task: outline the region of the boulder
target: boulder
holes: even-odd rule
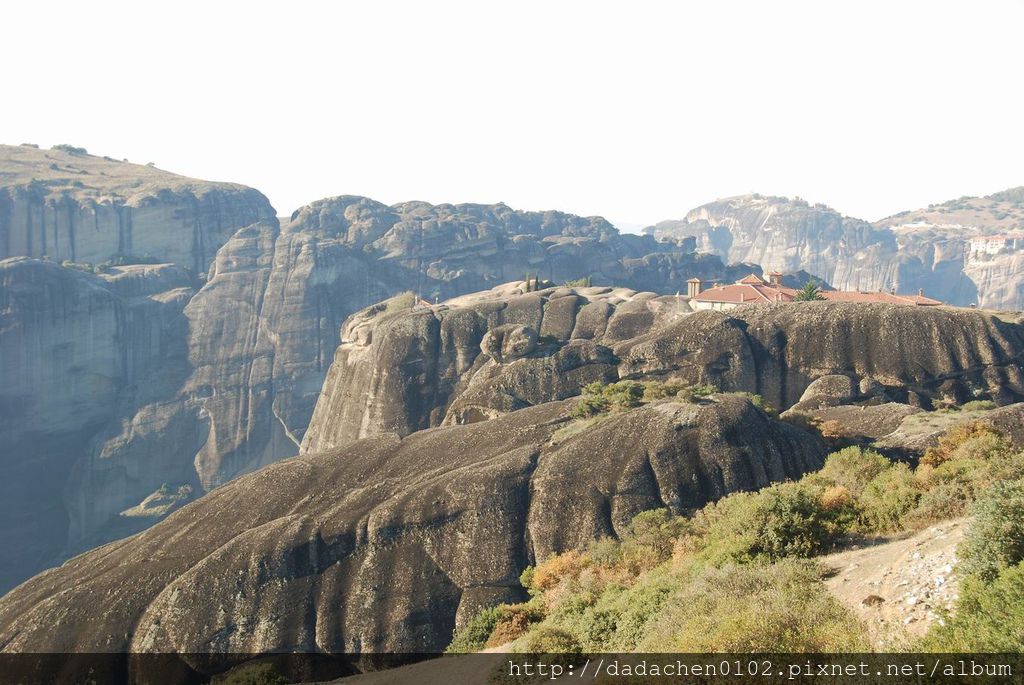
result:
[[[852,402],[858,396],[858,389],[851,378],[845,375],[832,374],[820,377],[811,382],[801,396],[799,402],[791,408],[800,411],[825,407],[833,407]]]
[[[526,356],[536,349],[538,338],[538,334],[536,330],[528,326],[513,324],[506,324],[490,330],[483,337],[480,344],[481,352],[487,355],[500,364]]]

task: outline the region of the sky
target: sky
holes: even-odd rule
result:
[[[516,208],[601,215],[628,229],[682,216],[691,208],[717,198],[754,192],[802,197],[869,220],[936,202],[1024,185],[1023,0],[839,2],[615,2],[558,0],[503,2],[282,2],[181,1],[170,4],[97,1],[8,3],[4,9],[5,36],[0,43],[5,100],[0,109],[0,142],[72,145],[199,178],[244,183],[264,191],[281,216],[324,196],[359,193],[386,202],[503,202]]]

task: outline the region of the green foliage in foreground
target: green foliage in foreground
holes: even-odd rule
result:
[[[944,626],[937,627],[926,638],[922,647],[928,651],[945,652],[1020,652],[1024,647],[1024,565],[1019,564],[1002,572],[990,583],[986,583],[977,578],[969,578],[961,587],[961,594],[956,613]]]
[[[1024,478],[1001,482],[987,489],[970,510],[974,518],[958,552],[963,559],[961,570],[967,577],[962,586],[957,611],[946,623],[933,630],[926,638],[923,648],[934,651],[957,652],[1019,652],[1024,650]]]
[[[559,554],[525,570],[520,580],[532,598],[528,604],[485,609],[456,635],[452,650],[507,644],[515,651],[589,652],[604,651],[814,652],[867,650],[871,647],[863,624],[822,586],[823,570],[813,558],[856,536],[912,530],[952,517],[974,514],[960,553],[966,578],[956,612],[922,641],[920,648],[953,651],[1021,651],[1024,641],[1024,458],[990,428],[976,426],[951,432],[939,445],[931,461],[914,468],[891,462],[872,450],[852,446],[830,455],[822,469],[797,481],[777,484],[753,493],[734,493],[684,518],[662,510],[642,512],[616,539],[596,540],[587,551]],[[636,389],[618,388],[612,392],[642,402]]]

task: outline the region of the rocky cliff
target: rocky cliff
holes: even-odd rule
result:
[[[644,231],[662,239],[694,239],[698,250],[718,255],[728,262],[744,261],[787,272],[803,269],[841,289],[873,291],[894,289],[910,293],[923,288],[928,295],[956,305],[976,305],[992,309],[1024,309],[1024,273],[1020,250],[1011,249],[995,254],[980,254],[971,248],[971,239],[1020,229],[1024,224],[1024,199],[1019,188],[981,198],[963,198],[921,210],[904,212],[872,224],[845,216],[822,204],[811,205],[802,200],[754,195],[722,199],[694,209],[682,220],[662,222]]]
[[[161,262],[175,263],[197,274],[205,272],[216,252],[238,228],[275,216],[265,196],[253,189],[234,184],[201,181],[172,174],[158,169],[89,155],[82,150],[63,145],[45,151],[31,146],[0,146],[0,259],[13,256],[47,257],[51,260],[99,264],[118,256],[149,257]]]
[[[347,195],[304,206],[281,226],[261,194],[239,186],[209,183],[66,149],[0,148],[0,250],[48,259],[3,262],[5,301],[0,337],[5,353],[0,400],[16,409],[0,437],[13,491],[27,494],[12,501],[10,533],[27,544],[4,547],[0,590],[66,555],[143,528],[182,503],[238,475],[297,453],[347,316],[398,292],[415,291],[428,298],[454,296],[516,276],[658,284],[663,293],[684,290],[687,277],[732,278],[750,271],[750,266],[725,267],[719,259],[643,237],[621,235],[605,220],[552,212],[519,212],[502,205],[385,204]],[[31,289],[35,297],[14,296]]]
[[[608,417],[588,429],[565,435],[574,400],[537,405],[490,421],[354,442],[345,449],[287,459],[229,483],[182,509],[140,535],[91,551],[31,580],[0,599],[0,642],[6,650],[67,651],[170,651],[184,654],[217,653],[183,658],[197,671],[220,668],[236,654],[272,651],[335,652],[438,651],[449,642],[453,629],[485,605],[522,596],[517,576],[525,566],[563,550],[579,549],[598,537],[619,534],[636,513],[657,506],[683,512],[735,490],[757,488],[820,466],[826,448],[816,436],[767,417],[743,396],[717,394],[696,405],[668,399]]]
[[[80,458],[89,453],[88,442],[108,425],[132,414],[138,403],[174,390],[186,360],[187,325],[181,310],[194,292],[190,276],[174,265],[118,266],[102,277],[27,258],[0,260],[0,444],[3,448],[0,463],[0,537],[0,587],[5,587],[50,564],[76,534],[79,521],[94,509],[109,509],[111,492],[144,489],[143,496],[159,488],[165,478],[187,483],[187,474],[171,479],[166,471],[174,466],[161,454],[148,454],[145,459],[112,471],[99,459],[83,473]],[[126,430],[169,430],[176,426],[155,426],[140,419]],[[78,478],[88,480],[88,488],[76,487],[65,493],[66,484]]]
[[[712,384],[723,390],[757,392],[782,409],[795,404],[815,379],[834,374],[842,375],[852,387],[876,387],[889,398],[930,407],[935,400],[959,402],[987,396],[1006,404],[1024,397],[1024,328],[977,311],[824,302],[740,307],[729,312],[691,311],[686,299],[612,288],[552,288],[526,294],[518,284],[436,305],[399,309],[395,302],[362,311],[349,319],[305,438],[304,450],[321,450],[363,437],[391,431],[403,435],[432,426],[478,421],[527,406],[576,395],[586,383],[649,376]]]

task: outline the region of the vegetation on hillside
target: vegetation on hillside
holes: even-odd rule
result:
[[[717,392],[716,388],[710,385],[698,384],[688,384],[676,378],[665,381],[639,381],[625,380],[612,383],[593,382],[583,387],[581,400],[573,410],[573,416],[579,418],[592,417],[606,412],[630,409],[655,400],[673,397],[688,402],[698,401]]]
[[[66,268],[81,271],[88,273],[108,273],[112,267],[131,265],[159,264],[163,262],[158,258],[150,255],[129,255],[118,253],[114,253],[108,260],[95,265],[89,262],[80,262],[69,260],[63,260],[60,265]]]
[[[857,651],[871,648],[866,630],[854,614],[823,588],[823,568],[813,558],[861,537],[918,529],[971,511],[974,517],[960,552],[966,577],[957,612],[923,640],[919,648],[959,651],[1020,651],[1024,646],[1024,454],[1016,453],[1002,435],[986,425],[975,422],[950,431],[916,468],[892,462],[870,448],[850,447],[831,454],[822,469],[794,482],[780,483],[756,492],[734,493],[687,516],[673,516],[663,509],[639,513],[617,539],[596,540],[585,552],[570,551],[547,559],[523,572],[521,582],[531,598],[525,603],[486,608],[455,636],[449,651],[471,651],[505,644],[520,652],[681,651],[768,651],[801,652]],[[642,402],[642,390],[613,384],[588,391],[590,398],[615,397],[608,404]]]

